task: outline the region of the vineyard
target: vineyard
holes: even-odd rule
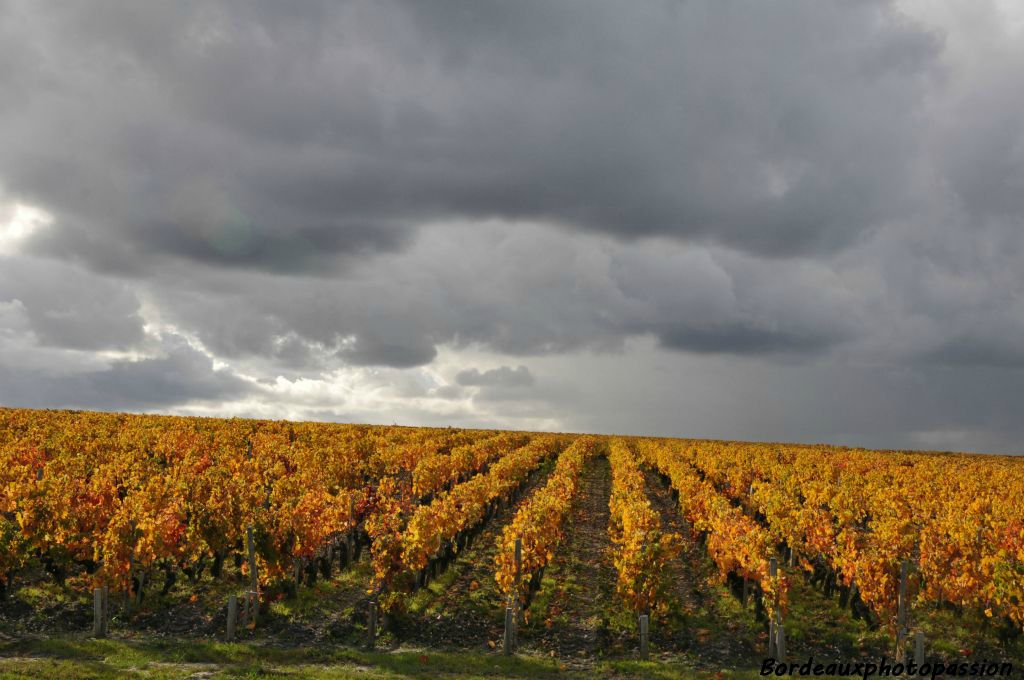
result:
[[[972,658],[1024,661],[1024,462],[1011,457],[861,450],[826,446],[735,442],[0,409],[0,656],[15,655],[27,639],[53,635],[116,639],[159,634],[190,640],[272,641],[398,651],[409,648],[543,659],[555,669],[588,669],[599,659],[648,660],[682,671],[758,668],[762,658]]]

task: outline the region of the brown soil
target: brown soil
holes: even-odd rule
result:
[[[615,596],[615,571],[608,532],[611,477],[610,465],[605,457],[597,457],[584,471],[578,499],[566,523],[566,534],[546,572],[543,588],[551,589],[530,609],[531,623],[523,629],[522,645],[565,658],[592,658],[604,654],[613,643],[606,611]],[[539,607],[546,602],[546,610]]]
[[[646,471],[648,497],[653,507],[661,516],[663,531],[679,533],[683,537],[681,553],[670,563],[668,571],[672,586],[671,610],[676,614],[660,626],[652,625],[652,642],[660,650],[675,653],[688,652],[701,666],[718,667],[734,664],[737,660],[756,658],[764,646],[757,638],[758,627],[753,618],[752,605],[748,605],[748,611],[735,611],[730,615],[722,610],[720,598],[732,598],[731,594],[721,585],[717,569],[691,535],[690,527],[683,517],[668,485],[656,474]]]
[[[457,554],[455,559],[430,587],[434,594],[419,592],[416,597],[426,601],[417,612],[404,615],[396,632],[403,642],[439,649],[500,649],[503,637],[505,600],[496,585],[494,561],[498,541],[507,525],[512,521],[519,506],[528,500],[531,494],[546,481],[548,474],[543,469],[533,475],[520,494],[517,502],[507,505],[490,520],[474,538],[470,547]]]

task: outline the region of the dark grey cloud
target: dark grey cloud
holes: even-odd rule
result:
[[[466,369],[455,375],[455,382],[462,386],[505,387],[525,387],[533,385],[535,381],[534,377],[526,366],[520,365],[514,368],[507,366],[487,370],[482,372],[476,368]]]
[[[99,277],[49,261],[0,255],[0,302],[16,303],[28,318],[30,329],[41,345],[86,350],[126,349],[140,344],[144,338],[142,318],[139,313],[140,302],[129,287],[122,282]]]
[[[967,335],[944,340],[939,346],[922,355],[923,362],[943,365],[1013,369],[1024,369],[1024,346],[1017,344],[1017,336],[1000,342],[998,338],[971,336]]]
[[[359,366],[380,365],[402,368],[417,366],[430,363],[436,357],[436,349],[428,337],[411,337],[389,340],[370,333],[364,333],[357,336],[352,346],[341,349],[338,354],[348,363]]]
[[[210,358],[190,347],[181,338],[166,338],[162,356],[137,360],[119,360],[102,369],[65,374],[26,369],[0,363],[0,403],[13,406],[30,407],[84,408],[106,410],[127,410],[136,411],[180,406],[196,401],[229,400],[242,398],[258,392],[257,388],[226,370],[214,370]]]
[[[196,273],[188,280],[176,271],[153,282],[153,301],[176,326],[191,329],[210,351],[226,358],[268,358],[281,368],[322,370],[339,365],[409,367],[430,364],[440,344],[466,348],[477,345],[521,357],[589,349],[619,351],[627,337],[652,334],[670,349],[731,354],[792,355],[825,351],[862,334],[854,320],[863,315],[863,300],[848,297],[824,268],[805,265],[782,268],[747,257],[686,247],[672,241],[624,246],[606,238],[584,238],[531,225],[466,225],[434,226],[403,253],[352,265],[344,277],[334,280],[247,274]]]
[[[564,428],[575,431],[818,443],[881,448],[984,451],[1013,454],[1024,454],[1024,424],[1013,396],[1024,389],[1024,372],[1000,367],[923,364],[900,367],[822,358],[797,365],[771,363],[755,358],[685,355],[674,358],[652,344],[635,346],[628,361],[609,355],[583,355],[564,360],[553,357],[534,360],[534,370],[545,377],[545,385],[572,384],[574,390],[538,388],[531,396],[555,413],[569,413]]]
[[[5,96],[19,106],[0,109],[2,179],[14,194],[48,207],[58,218],[52,233],[38,237],[37,250],[146,276],[162,257],[282,272],[330,271],[344,257],[403,248],[413,228],[431,218],[535,219],[625,238],[650,235],[709,239],[745,250],[782,256],[833,250],[913,208],[923,97],[940,71],[941,36],[904,16],[888,2],[748,3],[741,11],[716,2],[580,2],[312,2],[286,12],[272,2],[179,3],[156,9],[118,1],[62,6],[8,1],[3,7]]]
[[[801,352],[814,351],[829,343],[829,338],[802,335],[797,332],[784,329],[761,328],[738,325],[726,325],[707,328],[670,328],[661,338],[663,345],[669,349],[688,350],[697,352],[735,354],[762,354],[780,351]]]

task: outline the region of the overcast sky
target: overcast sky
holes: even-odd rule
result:
[[[1024,11],[1017,2],[752,1],[434,0],[343,2],[51,2],[0,0],[0,404],[386,423],[549,429],[1019,453],[1024,446]]]

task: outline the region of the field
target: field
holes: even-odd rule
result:
[[[829,446],[241,420],[0,409],[0,677],[494,677],[755,676],[766,656],[826,663],[899,658],[928,661],[1024,663],[1024,460],[997,456],[861,450]]]

